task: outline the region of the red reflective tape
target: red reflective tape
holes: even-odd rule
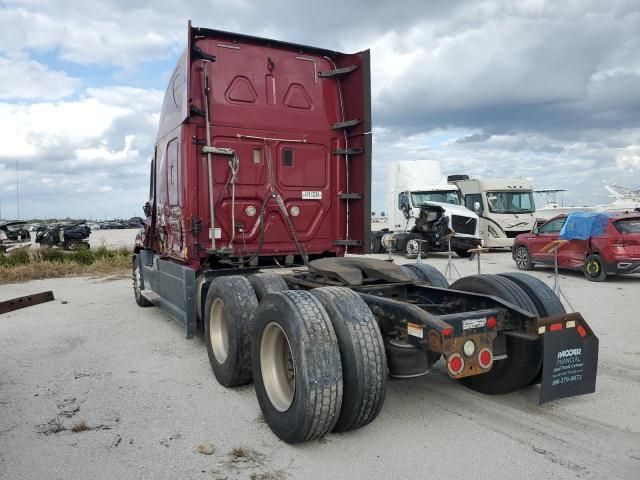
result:
[[[549,330],[551,331],[555,331],[563,329],[563,323],[554,323],[549,326]]]
[[[576,327],[578,333],[581,337],[585,337],[587,334],[586,329],[580,324]]]

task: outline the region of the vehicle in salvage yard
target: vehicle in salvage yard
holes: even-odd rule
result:
[[[554,265],[556,255],[543,249],[549,243],[559,239],[565,239],[569,242],[558,250],[557,259],[559,268],[582,270],[586,278],[591,281],[604,281],[608,275],[640,273],[640,213],[573,212],[567,215],[556,216],[539,227],[535,227],[531,233],[518,235],[515,240],[512,254],[518,268],[522,270],[530,270],[536,265]]]
[[[0,221],[0,252],[8,252],[17,248],[29,247],[31,242],[31,237],[26,222],[18,221]]]
[[[296,443],[365,426],[376,418],[384,402],[387,372],[399,379],[424,375],[442,357],[449,375],[472,389],[489,394],[514,392],[542,378],[540,402],[595,391],[598,340],[580,313],[568,313],[545,283],[521,273],[464,277],[450,286],[442,274],[426,263],[404,266],[362,256],[370,249],[371,124],[369,51],[350,54],[203,28],[188,27],[188,45],[173,73],[164,100],[154,156],[151,163],[149,199],[144,206],[145,224],[137,239],[132,263],[134,296],[138,306],[159,306],[184,326],[187,338],[203,336],[213,373],[220,384],[229,387],[253,382],[265,421],[281,440]],[[273,266],[289,266],[289,273],[276,274]]]
[[[84,220],[72,223],[58,223],[39,227],[36,233],[35,242],[44,247],[58,247],[67,250],[89,249],[90,247],[88,240],[91,230],[86,224]]]

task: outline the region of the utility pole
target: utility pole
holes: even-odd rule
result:
[[[17,211],[17,216],[16,220],[20,220],[20,216],[19,195],[19,174],[18,157],[16,157],[16,191]]]

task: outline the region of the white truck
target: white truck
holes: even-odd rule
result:
[[[462,257],[470,256],[468,250],[479,245],[481,241],[478,225],[478,216],[461,205],[461,198],[459,190],[455,185],[448,184],[441,171],[440,161],[392,161],[388,167],[388,187],[386,197],[389,228],[372,233],[372,253],[381,253],[390,249],[414,258],[420,251],[424,257],[429,252],[444,252],[452,250]]]
[[[458,187],[462,195],[463,204],[468,209],[477,213],[479,217],[484,247],[493,248],[511,247],[516,236],[520,234],[530,232],[536,223],[536,216],[532,185],[528,180],[517,178],[488,178],[484,179],[470,178],[466,175],[453,175],[448,177],[449,183]]]

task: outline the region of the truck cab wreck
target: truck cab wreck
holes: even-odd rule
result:
[[[388,251],[405,254],[409,258],[415,258],[419,253],[423,258],[430,252],[444,252],[453,251],[462,257],[470,257],[468,250],[478,246],[481,242],[478,216],[461,205],[461,195],[457,186],[448,184],[442,174],[440,161],[399,161],[391,162],[388,168],[387,210],[389,218],[389,228],[372,233],[372,253],[382,253]]]
[[[425,240],[428,251],[440,252],[449,251],[449,247],[461,257],[470,257],[468,250],[478,246],[480,242],[477,231],[478,223],[475,215],[470,215],[466,209],[456,204],[429,201],[425,201],[417,205],[418,215],[414,219],[414,223],[409,233],[416,235]],[[410,208],[406,208],[403,212],[407,220],[412,213]],[[408,254],[415,248],[410,245],[406,249]],[[416,194],[412,193],[411,197],[415,198]],[[409,244],[413,239],[408,239]]]
[[[541,401],[594,392],[599,340],[579,313],[568,313],[546,284],[523,273],[467,276],[450,285],[437,269],[424,263],[404,266],[365,256],[370,247],[371,117],[369,51],[350,54],[209,29],[188,27],[188,48],[180,59],[167,88],[150,176],[150,189],[144,228],[136,244],[132,264],[134,301],[141,307],[159,306],[184,327],[186,338],[202,337],[215,379],[226,388],[253,382],[264,420],[278,437],[289,444],[312,440],[331,432],[343,432],[363,427],[377,418],[384,401],[388,373],[401,379],[425,374],[441,360],[446,375],[470,388],[488,394],[515,392],[542,378]],[[425,200],[411,214],[411,234],[425,236],[432,246],[441,245],[451,229],[476,233],[477,223],[470,227],[474,214],[458,212],[459,205]],[[557,352],[571,349],[582,353],[571,357],[569,368],[556,369]]]

